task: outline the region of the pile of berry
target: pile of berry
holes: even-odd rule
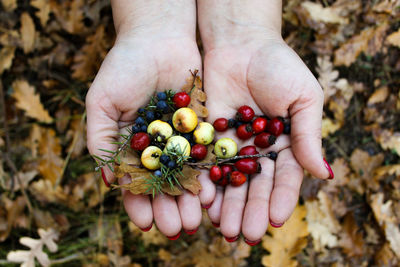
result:
[[[266,148],[274,144],[277,137],[283,133],[290,134],[290,123],[282,118],[278,117],[270,119],[266,116],[255,116],[255,112],[251,107],[244,105],[239,108],[234,119],[218,118],[213,124],[215,130],[222,133],[230,128],[236,129],[236,134],[239,139],[246,140],[254,136],[254,146],[246,146],[240,149],[237,159],[234,164],[225,164],[212,166],[210,170],[210,179],[218,185],[225,186],[229,183],[234,186],[239,186],[247,181],[246,173],[248,175],[261,172],[261,166],[257,161],[258,157],[250,158],[246,158],[246,156],[253,156],[259,154],[256,147],[262,148]],[[237,155],[237,145],[231,138],[220,138],[215,145],[215,153],[222,158],[231,158]],[[269,159],[276,160],[277,156],[277,152],[269,152]]]

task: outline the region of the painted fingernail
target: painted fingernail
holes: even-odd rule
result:
[[[212,203],[205,205],[200,205],[203,207],[201,208],[208,209],[211,207]]]
[[[149,227],[145,228],[140,228],[143,232],[147,232],[152,228],[153,224],[152,223]]]
[[[239,239],[239,235],[237,235],[237,236],[229,238],[227,237],[225,237],[225,240],[228,242],[234,242],[238,240]]]
[[[334,178],[334,174],[329,164],[326,160],[327,159],[323,158],[326,169],[329,171],[329,175],[328,179],[332,179]]]
[[[220,224],[218,223],[216,223],[212,222],[212,224],[214,227],[219,228]]]
[[[167,236],[168,239],[172,240],[176,240],[180,237],[181,233],[180,231],[177,235],[173,236]]]
[[[261,239],[255,241],[251,241],[247,239],[245,239],[245,241],[248,245],[253,246],[254,246],[260,243],[261,241]]]
[[[103,169],[102,167],[101,170],[102,178],[104,182],[107,187],[111,187],[110,186],[109,182],[108,182]]]
[[[270,225],[275,228],[279,228],[279,227],[283,226],[284,223],[275,223],[271,221],[270,220]]]
[[[191,235],[195,234],[197,232],[198,228],[191,230],[184,230],[186,234]]]

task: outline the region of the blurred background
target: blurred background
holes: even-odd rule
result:
[[[303,59],[324,88],[325,100],[323,123],[324,152],[335,173],[335,179],[329,182],[313,179],[306,174],[299,204],[291,218],[282,228],[268,230],[261,243],[251,248],[241,239],[235,243],[227,243],[219,232],[210,222],[205,212],[202,225],[197,233],[191,236],[184,234],[176,241],[170,241],[154,228],[146,234],[130,223],[121,205],[120,191],[107,189],[94,169],[95,165],[86,148],[85,125],[85,95],[115,37],[109,1],[103,0],[1,0],[0,9],[0,239],[0,265],[11,266],[25,265],[84,266],[400,266],[400,5],[399,0],[333,0],[307,1],[293,0],[283,1],[284,38]]]

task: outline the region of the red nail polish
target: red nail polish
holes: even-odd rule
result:
[[[261,241],[261,239],[255,241],[251,241],[247,239],[245,239],[245,241],[248,245],[253,246],[254,246],[260,243]]]
[[[237,235],[237,236],[229,238],[227,237],[225,237],[225,240],[228,242],[234,242],[238,240],[239,239],[239,235]]]
[[[275,228],[279,228],[279,227],[283,226],[284,223],[275,223],[271,221],[270,220],[270,225]]]
[[[196,228],[192,230],[184,230],[186,234],[191,235],[195,234],[197,232],[198,228]]]
[[[173,236],[168,236],[170,237],[167,236],[168,239],[172,240],[176,240],[180,237],[181,233],[180,231],[177,235]]]
[[[218,223],[216,223],[212,222],[212,224],[214,227],[219,228],[220,224]]]
[[[103,169],[102,167],[101,170],[102,178],[104,182],[107,187],[111,187],[110,186],[109,182],[108,182]]]
[[[334,174],[329,164],[326,160],[327,159],[323,158],[326,169],[329,171],[329,175],[328,179],[332,179],[334,178]]]
[[[145,228],[140,228],[143,232],[147,232],[152,228],[153,224],[152,223],[149,227]]]
[[[212,203],[205,205],[200,205],[203,207],[201,208],[208,209],[211,207]]]

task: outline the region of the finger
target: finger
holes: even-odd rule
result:
[[[196,231],[201,222],[202,213],[201,208],[199,197],[185,190],[183,195],[177,197],[178,206],[179,210],[180,216],[184,230],[192,235]]]
[[[214,183],[210,180],[209,176],[209,172],[205,170],[201,170],[201,174],[199,175],[198,179],[202,187],[201,192],[200,190],[199,197],[200,201],[203,208],[209,208],[213,202],[215,198],[216,194],[216,187]]]
[[[216,189],[216,193],[215,198],[211,206],[211,207],[208,208],[207,212],[210,219],[214,224],[220,224],[221,216],[222,205],[224,193],[224,188],[219,186],[217,186]]]
[[[246,239],[254,242],[260,240],[265,233],[267,229],[269,221],[269,200],[273,185],[275,162],[269,159],[263,158],[259,160],[262,166],[262,170],[260,174],[258,174],[251,178],[248,195],[248,198],[243,217],[242,232]]]
[[[180,216],[178,207],[175,198],[169,195],[165,194],[157,194],[153,200],[153,209],[154,219],[158,229],[165,235],[168,237],[173,237],[179,234],[181,230],[182,226],[181,218]]]
[[[323,102],[323,93],[318,85],[314,90],[311,89],[306,91],[291,107],[289,111],[291,116],[291,141],[294,154],[300,165],[309,171],[313,176],[321,178],[326,178],[330,177],[330,173],[323,159],[322,154],[321,127]]]
[[[270,205],[270,220],[273,225],[281,225],[289,218],[295,207],[298,201],[300,189],[303,178],[303,170],[292,153],[291,149],[286,149],[280,152],[276,162],[274,187],[271,194]]]
[[[247,195],[248,185],[248,181],[240,186],[234,186],[228,185],[225,189],[224,197],[222,205],[221,216],[221,220],[220,225],[222,234],[227,238],[233,239],[238,237],[240,233],[242,224],[243,213],[246,201]]]
[[[137,226],[142,229],[147,229],[152,226],[153,220],[153,213],[151,203],[149,196],[141,195],[133,195],[129,190],[122,189],[123,201],[124,207],[131,221]],[[131,182],[130,178],[125,177],[120,180],[120,184],[126,184]],[[136,208],[140,206],[140,209]]]

